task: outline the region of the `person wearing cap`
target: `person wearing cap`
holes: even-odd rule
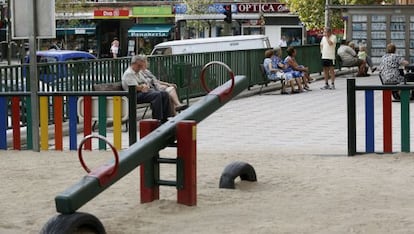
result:
[[[334,35],[329,27],[326,27],[324,31],[324,35],[320,43],[321,58],[322,60],[323,72],[324,76],[325,86],[320,89],[335,89],[335,74],[334,70],[335,58],[335,52],[337,40],[336,36]],[[331,78],[331,87],[329,84],[329,78]]]

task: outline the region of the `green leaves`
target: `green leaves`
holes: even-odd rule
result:
[[[304,23],[307,29],[320,29],[324,27],[325,17],[325,6],[326,0],[281,0],[281,2],[286,3],[290,11],[299,15],[300,20]],[[329,0],[330,5],[345,5],[345,3],[348,5],[369,5],[380,4],[384,1],[380,0]],[[340,10],[331,11],[330,17],[331,27],[334,28],[342,28],[343,26],[342,14]],[[394,3],[394,0],[385,0],[384,3]]]

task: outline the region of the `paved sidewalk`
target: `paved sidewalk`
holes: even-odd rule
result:
[[[292,154],[301,153],[335,155],[347,155],[347,114],[346,91],[346,79],[355,77],[348,75],[338,77],[335,82],[336,90],[321,90],[320,87],[324,86],[324,81],[318,81],[311,84],[312,91],[304,93],[291,95],[280,95],[280,91],[274,91],[261,95],[257,95],[246,98],[234,100],[199,124],[198,143],[200,147],[207,147],[216,146],[221,149],[226,148],[232,150],[248,149],[258,151],[287,152]],[[364,78],[357,78],[357,84],[379,84],[378,75]],[[358,94],[358,101],[364,97]],[[364,106],[358,106],[359,113]]]
[[[311,84],[312,91],[291,95],[281,95],[278,87],[265,87],[266,93],[257,94],[260,86],[245,91],[197,125],[197,144],[199,149],[214,150],[214,149],[238,152],[239,150],[246,151],[264,152],[266,151],[295,154],[332,155],[338,155],[343,156],[347,155],[347,122],[346,79],[356,79],[356,85],[380,85],[378,74],[362,78],[353,77],[350,73],[336,77],[336,90],[320,90],[324,83],[321,76],[313,76],[318,80]],[[363,126],[363,116],[358,118],[358,138],[357,149],[361,150],[364,146]],[[122,148],[128,148],[128,133],[124,132],[122,136]],[[357,103],[363,102],[363,92],[357,95]],[[363,111],[364,105],[357,105],[357,113]],[[112,132],[109,128],[107,138],[112,142]],[[68,144],[69,140],[66,136],[63,144]],[[79,134],[78,141],[83,138],[83,134]],[[380,139],[376,146],[382,147]],[[398,151],[398,138],[395,142]],[[377,94],[376,99],[382,98]],[[378,152],[383,150],[379,147]]]

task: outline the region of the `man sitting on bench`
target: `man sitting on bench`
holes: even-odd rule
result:
[[[162,123],[167,121],[167,118],[171,116],[170,103],[169,94],[164,91],[158,91],[150,88],[150,84],[148,84],[146,80],[143,76],[142,72],[145,68],[146,62],[146,57],[138,55],[132,57],[130,65],[124,73],[122,77],[122,86],[124,90],[128,90],[128,86],[135,86],[137,91],[137,103],[150,103],[152,111],[152,118],[160,120]]]
[[[350,67],[357,66],[358,68],[358,72],[357,77],[363,77],[368,76],[366,67],[366,63],[365,61],[358,58],[356,51],[349,46],[347,41],[343,40],[342,39],[340,47],[338,48],[337,53],[342,61],[342,66],[346,67]]]

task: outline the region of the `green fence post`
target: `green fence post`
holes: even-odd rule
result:
[[[348,130],[348,156],[354,156],[356,153],[356,100],[356,96],[355,79],[348,79],[347,82],[347,98]]]
[[[190,63],[179,63],[173,65],[174,75],[174,80],[178,82],[178,86],[179,90],[185,89],[186,100],[187,106],[189,103],[189,92],[190,84],[192,77],[192,64]],[[180,100],[181,98],[182,94],[181,96],[180,94]]]
[[[107,104],[107,96],[99,96],[98,99],[98,121],[99,135],[106,137],[106,128],[107,112],[106,108]],[[106,142],[99,140],[99,149],[102,150],[106,150]]]
[[[410,152],[410,107],[409,109],[410,103],[410,90],[401,90],[401,142],[401,151],[404,152]]]
[[[26,96],[25,100],[26,106],[26,114],[25,112],[27,124],[26,141],[28,151],[33,149],[33,134],[32,125],[33,127],[32,118],[31,98],[30,96]]]
[[[136,87],[132,85],[133,86],[128,86],[128,101],[129,117],[129,121],[128,119],[129,125],[129,144],[130,146],[135,143],[137,142],[137,112],[136,108],[137,102],[137,98]]]

